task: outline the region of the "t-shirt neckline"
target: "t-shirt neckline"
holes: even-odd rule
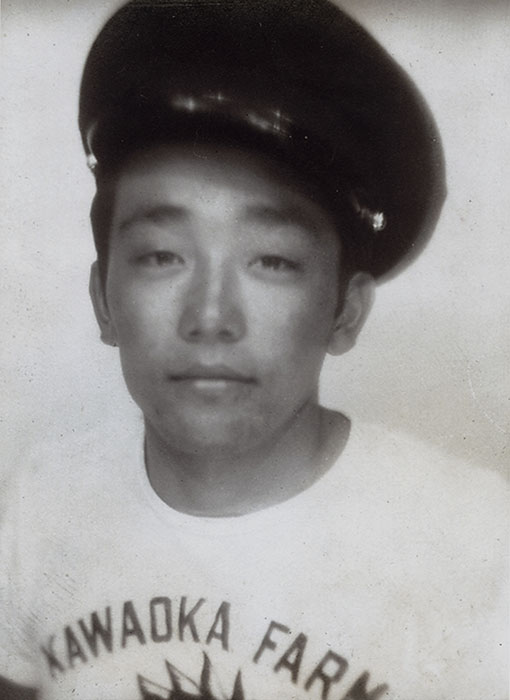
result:
[[[353,424],[341,453],[326,471],[314,482],[304,490],[283,501],[255,511],[236,516],[205,516],[189,514],[178,510],[167,504],[156,492],[150,482],[145,462],[145,453],[143,435],[139,442],[136,464],[137,480],[136,486],[143,498],[155,515],[169,527],[177,528],[181,531],[212,536],[222,536],[237,535],[241,532],[252,531],[259,529],[266,530],[270,521],[280,525],[295,518],[297,512],[312,502],[321,502],[320,494],[329,492],[337,477],[338,468],[344,469],[355,439]]]

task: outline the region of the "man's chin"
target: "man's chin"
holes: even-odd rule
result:
[[[254,417],[250,419],[238,416],[230,418],[198,419],[191,421],[180,420],[177,427],[174,422],[170,431],[167,426],[159,424],[154,430],[148,429],[148,433],[156,433],[158,442],[169,451],[196,459],[230,458],[239,456],[258,448],[262,449],[268,438],[265,434],[270,431],[263,421]]]

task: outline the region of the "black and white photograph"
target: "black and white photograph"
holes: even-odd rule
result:
[[[509,520],[510,350],[509,219],[510,8],[506,0],[48,0],[5,0],[2,5],[1,191],[2,195],[0,434],[0,700],[509,700]]]

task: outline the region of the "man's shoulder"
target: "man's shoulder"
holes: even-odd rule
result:
[[[25,447],[17,464],[12,466],[2,485],[1,494],[2,511],[7,518],[15,512],[31,520],[44,515],[42,522],[49,522],[60,516],[63,510],[70,512],[77,508],[86,508],[88,503],[98,502],[105,491],[114,490],[120,481],[129,482],[130,477],[135,475],[143,451],[143,427],[133,423],[129,425],[105,425],[100,428],[80,430],[69,433],[49,436]]]
[[[364,507],[378,523],[378,528],[388,536],[392,533],[399,547],[415,558],[422,556],[436,562],[443,560],[448,567],[458,560],[477,562],[482,566],[490,560],[505,561],[505,545],[508,521],[509,484],[497,471],[467,462],[413,436],[402,432],[387,429],[379,425],[363,424],[354,427],[350,447],[346,452],[346,465],[351,473],[349,478],[355,490],[363,495]]]
[[[402,497],[422,502],[430,499],[439,504],[443,503],[447,506],[453,502],[475,505],[492,504],[496,509],[505,504],[505,495],[509,487],[508,483],[497,470],[463,459],[408,433],[375,424],[364,423],[354,426],[351,438],[352,460],[357,462],[361,476],[370,479],[386,492],[392,491]]]

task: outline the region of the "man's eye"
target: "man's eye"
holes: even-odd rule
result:
[[[300,264],[297,262],[280,256],[272,255],[265,255],[260,257],[255,264],[263,269],[272,271],[283,272],[296,271],[300,269]]]
[[[137,262],[143,265],[158,267],[178,265],[183,264],[183,259],[178,255],[169,251],[153,251],[153,252],[142,254],[137,258]]]

